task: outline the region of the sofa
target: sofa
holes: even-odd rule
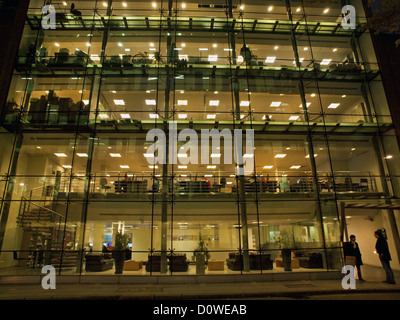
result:
[[[146,263],[146,271],[149,272],[160,272],[161,268],[161,254],[159,253],[155,253],[153,254],[149,254],[148,256],[148,260]]]
[[[308,252],[300,251],[295,253],[296,258],[300,260],[299,261],[300,267],[305,268],[323,268],[323,263],[322,254],[317,252]]]
[[[85,268],[86,272],[97,271],[103,271],[108,270],[113,268],[114,263],[114,259],[112,258],[110,253],[90,253],[85,255]]]
[[[261,253],[261,256],[259,252],[249,252],[249,264],[250,270],[273,270],[273,262],[270,258],[270,254]],[[228,269],[233,270],[243,270],[243,255],[238,252],[232,252],[228,254],[227,265]]]

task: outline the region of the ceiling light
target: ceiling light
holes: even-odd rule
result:
[[[243,158],[251,158],[255,155],[253,154],[245,154],[244,153]]]
[[[337,50],[337,48],[335,48],[334,47],[333,52],[336,52]]]
[[[394,157],[392,155],[388,155],[384,158],[387,159],[391,159]]]
[[[178,105],[183,105],[187,106],[187,100],[178,100]]]
[[[108,117],[108,115],[104,113],[100,113],[102,114],[99,114],[99,117],[102,119],[107,119]]]
[[[306,103],[307,107],[307,108],[312,104],[308,102]],[[301,108],[302,108],[302,104],[298,107]]]
[[[108,154],[112,157],[121,157],[121,154],[119,153],[110,153]]]
[[[145,100],[146,105],[156,105],[156,100]]]
[[[209,55],[208,57],[208,61],[212,62],[213,61],[217,61],[218,59],[218,55]]]
[[[125,105],[125,104],[124,100],[114,100],[115,105]]]
[[[61,46],[57,43],[55,43],[55,46],[57,47]]]
[[[323,13],[325,14],[329,12],[329,8],[328,8],[324,10]]]
[[[211,154],[211,158],[217,158],[221,157],[221,154]]]
[[[279,107],[281,104],[281,102],[272,102],[270,106],[271,107]]]
[[[121,47],[124,45],[122,43],[118,43],[118,46]]]
[[[267,57],[265,61],[267,63],[274,63],[274,62],[276,58],[277,57]]]
[[[199,48],[199,51],[208,51],[208,48]]]
[[[143,154],[145,158],[153,158],[154,156],[154,154],[149,153],[145,153]]]
[[[274,158],[282,158],[286,157],[286,154],[276,154]]]
[[[152,119],[158,119],[159,117],[159,115],[157,114],[149,114],[149,117]]]
[[[122,115],[121,113],[121,118],[126,119],[130,119],[130,114],[123,113]]]
[[[105,2],[103,2],[103,6],[106,7],[109,5]]]
[[[308,47],[304,47],[304,51],[307,51],[308,49]]]
[[[268,166],[264,166],[263,169],[271,169],[274,167],[271,165],[266,165]]]
[[[124,6],[122,7],[127,7],[127,3],[125,2],[124,1],[122,5]]]
[[[77,153],[77,156],[80,157],[88,157],[88,154],[86,153]]]
[[[70,165],[62,165],[62,167],[68,169],[73,167]]]
[[[342,98],[346,98],[346,95],[342,95]]]
[[[305,158],[309,158],[310,157],[309,154],[305,156]],[[319,154],[314,154],[314,157],[317,157],[318,155]]]
[[[271,12],[273,10],[273,6],[269,6],[271,7],[268,7],[268,11]]]
[[[278,50],[278,48],[280,47],[276,46],[275,45],[274,50]]]
[[[178,153],[177,157],[178,155],[178,158],[186,158],[189,156],[185,153]]]
[[[157,6],[157,5],[154,1],[152,4],[153,9],[154,8],[158,7]]]
[[[93,54],[89,57],[94,61],[100,61],[100,59],[99,55],[95,54]]]
[[[215,119],[216,118],[216,114],[207,114],[207,119]]]
[[[315,97],[316,95],[317,94],[313,93],[312,92],[311,97]]]
[[[241,101],[240,104],[240,106],[249,106],[250,105],[250,101]]]
[[[214,165],[211,165],[207,166],[207,169],[214,169],[217,167]]]
[[[244,5],[242,5],[238,8],[240,8],[240,10],[244,10]]]
[[[86,44],[89,48],[91,45],[90,43],[86,43]]]
[[[181,3],[183,4],[181,5],[183,9],[186,8],[186,4],[185,3]]]
[[[242,63],[244,60],[243,56],[239,55],[237,59],[238,64],[239,63]]]
[[[339,103],[331,103],[328,107],[328,108],[335,109],[341,104]]]
[[[210,100],[209,102],[209,106],[218,106],[219,104],[219,100]]]
[[[86,105],[90,104],[89,103],[89,100],[82,100],[82,102]]]
[[[332,60],[333,59],[323,59],[320,64],[323,65],[329,65]]]
[[[291,116],[289,119],[289,121],[294,121],[298,119],[300,117],[298,116]]]
[[[67,6],[67,4],[64,0],[63,5],[66,6]]]
[[[178,165],[178,169],[187,169],[187,165]]]
[[[302,9],[298,8],[297,7],[296,12],[300,12],[301,10]]]
[[[204,175],[204,177],[212,177],[212,175]]]
[[[178,117],[180,119],[186,119],[187,118],[187,114],[179,114]]]
[[[295,166],[291,166],[290,169],[298,169],[302,166],[298,165],[293,165]]]
[[[152,169],[158,169],[158,166],[157,165],[153,166],[154,165],[149,165],[149,168]]]
[[[120,165],[120,168],[125,169],[129,169],[129,165]]]
[[[53,153],[58,157],[66,157],[68,156],[64,153]]]
[[[351,151],[355,151],[357,149],[355,148],[351,148]]]
[[[215,42],[213,45],[213,48],[216,48],[217,46],[217,44]]]

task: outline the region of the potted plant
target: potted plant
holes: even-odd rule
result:
[[[125,250],[128,246],[128,236],[127,234],[123,234],[120,232],[118,232],[115,237],[115,244],[113,252],[113,256],[115,261],[115,274],[122,274],[125,258]]]
[[[291,264],[291,254],[293,247],[294,249],[293,235],[289,232],[286,230],[280,231],[280,235],[279,242],[282,255],[283,266],[285,271],[292,271]]]
[[[192,260],[194,260],[196,264],[196,274],[203,274],[205,273],[206,263],[207,263],[210,256],[208,249],[207,243],[202,238],[201,234],[199,234],[199,241],[197,246],[194,250],[193,253]]]

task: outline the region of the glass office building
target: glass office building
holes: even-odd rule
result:
[[[399,149],[369,32],[342,28],[342,0],[329,2],[236,0],[204,1],[74,1],[50,1],[56,11],[56,29],[42,29],[44,1],[31,0],[7,99],[1,117],[0,193],[1,197],[0,244],[1,255],[0,275],[40,273],[40,265],[53,264],[61,275],[114,275],[114,266],[106,261],[108,252],[113,252],[116,233],[121,232],[128,235],[129,249],[124,275],[193,274],[198,272],[193,252],[200,244],[206,244],[209,253],[206,274],[243,274],[284,272],[281,249],[288,243],[292,251],[292,272],[328,272],[342,268],[342,243],[350,233],[357,233],[359,245],[364,245],[364,263],[379,265],[379,260],[373,253],[373,230],[384,227],[393,246],[393,221],[399,211],[382,209],[382,205],[394,204],[399,194]],[[201,134],[214,130],[227,133],[254,129],[254,146],[242,156],[255,168],[239,176],[236,163],[223,161],[233,152],[224,139],[215,145]],[[153,129],[165,132],[168,147],[175,146],[176,162],[172,151],[165,164],[155,162],[154,141],[148,134]],[[190,135],[175,137],[169,130],[171,124],[202,139],[190,139]],[[357,24],[366,22],[361,1],[349,1],[357,9]],[[97,255],[101,261],[88,269],[87,257]],[[206,156],[200,147],[203,143],[210,148]]]

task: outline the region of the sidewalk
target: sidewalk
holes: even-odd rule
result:
[[[56,290],[44,290],[39,283],[35,284],[0,284],[0,300],[20,300],[24,299],[31,300],[48,300],[52,299],[59,300],[63,299],[96,300],[103,299],[118,300],[139,299],[146,300],[163,299],[167,300],[196,299],[235,299],[269,297],[298,297],[316,295],[366,293],[381,293],[400,292],[400,281],[399,272],[394,273],[398,282],[394,285],[383,283],[384,275],[382,268],[365,268],[364,277],[367,281],[363,282],[357,281],[355,290],[343,290],[340,280],[310,280],[259,282],[217,283],[182,284],[152,284],[134,283],[126,284],[80,283],[72,284],[62,283],[56,284]]]

